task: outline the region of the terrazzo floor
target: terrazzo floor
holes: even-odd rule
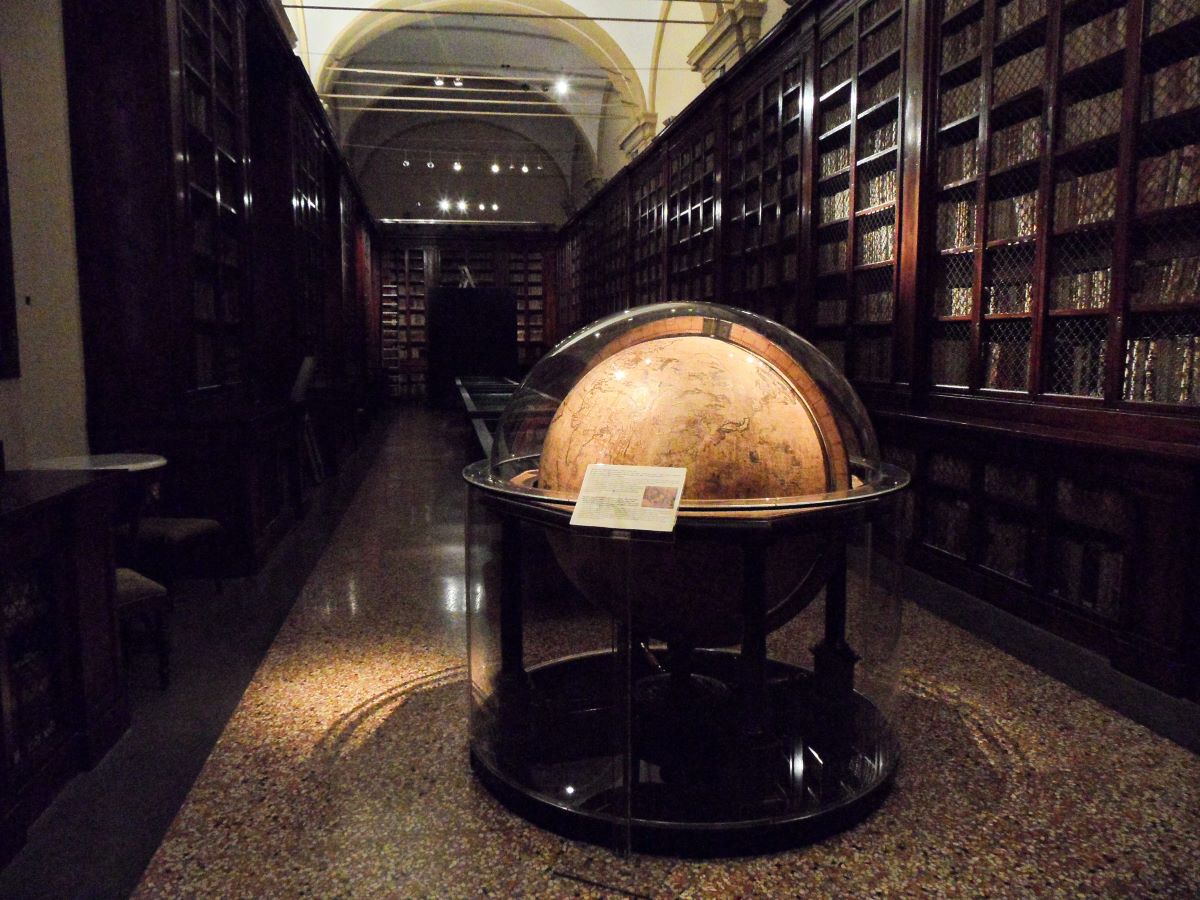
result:
[[[697,861],[641,856],[624,858],[541,831],[504,811],[471,777],[466,758],[465,623],[462,466],[467,432],[455,415],[414,409],[395,420],[387,441],[149,866],[134,896],[657,897],[934,896],[1200,896],[1200,758],[913,605],[907,605],[900,645],[896,717],[905,754],[894,789],[880,810],[857,828],[807,848],[754,858]],[[787,629],[771,638],[776,649],[788,643]]]

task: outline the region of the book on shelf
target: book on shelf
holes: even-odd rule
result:
[[[992,136],[991,152],[992,156],[991,171],[996,172],[1012,167],[1024,162],[1040,158],[1043,152],[1045,130],[1041,115],[995,131]]]
[[[981,0],[946,0],[943,15],[943,20],[951,18]]]
[[[1138,165],[1137,181],[1138,213],[1192,204],[1200,202],[1200,145],[1193,144],[1172,150],[1165,154],[1141,160]]]
[[[993,75],[993,103],[999,103],[1038,87],[1045,78],[1045,47],[1037,47],[995,68]]]
[[[1033,283],[1026,281],[1020,282],[1004,282],[988,285],[984,289],[987,300],[986,307],[986,312],[990,314],[1025,314],[1031,312],[1033,293]]]
[[[898,184],[898,177],[895,169],[889,169],[880,174],[866,179],[860,186],[858,204],[860,209],[868,208],[894,202],[897,198]]]
[[[1067,393],[1080,396],[1096,396],[1103,393],[1104,368],[1104,340],[1087,343],[1069,344],[1070,358],[1070,381]]]
[[[980,107],[980,93],[981,83],[979,77],[971,81],[943,92],[940,101],[940,118],[943,125],[974,114],[978,112]]]
[[[976,220],[976,205],[973,200],[961,200],[940,203],[938,207],[938,249],[953,249],[971,247],[975,242]]]
[[[967,316],[971,314],[973,303],[973,288],[969,286],[945,286],[938,293],[938,307],[936,314],[942,316]]]
[[[1200,56],[1192,56],[1143,77],[1142,103],[1141,118],[1145,121],[1167,116],[1200,106]]]
[[[844,124],[850,120],[850,103],[847,101],[836,106],[828,108],[822,112],[821,121],[821,129],[822,133],[827,132]]]
[[[1112,286],[1112,271],[1110,266],[1098,269],[1074,272],[1053,277],[1051,284],[1051,308],[1055,310],[1082,309],[1106,309],[1110,301]]]
[[[1145,17],[1149,23],[1148,31],[1151,35],[1156,34],[1197,16],[1197,11],[1193,0],[1147,0]]]
[[[1200,248],[1195,240],[1183,244],[1180,250],[1193,254],[1162,258],[1145,258],[1135,261],[1133,270],[1131,304],[1133,308],[1200,301]]]
[[[866,68],[900,46],[902,23],[900,19],[896,19],[887,25],[865,36],[861,42],[862,66]]]
[[[859,294],[856,303],[856,320],[863,323],[873,323],[888,322],[892,320],[894,305],[894,295],[891,289]]]
[[[900,73],[899,69],[894,69],[873,83],[860,87],[859,96],[859,110],[866,110],[888,99],[894,98],[899,94],[900,86]]]
[[[1026,390],[1029,359],[1029,343],[1026,339],[1013,341],[991,341],[986,344],[985,351],[986,368],[985,383],[986,388],[1000,390]]]
[[[945,70],[978,53],[981,43],[981,20],[974,20],[957,31],[943,37],[942,42],[942,69]]]
[[[1036,189],[1027,193],[993,201],[989,205],[988,236],[990,240],[1014,239],[1034,236],[1037,232],[1036,216],[1038,196]]]
[[[859,235],[857,264],[866,265],[885,262],[890,260],[894,257],[895,235],[895,225],[891,221],[864,231]]]
[[[1064,41],[1063,52],[1063,71],[1070,71],[1088,63],[1124,49],[1126,36],[1126,10],[1124,6],[1120,7],[1089,21],[1068,33]]]
[[[1012,1],[1000,7],[998,11],[997,30],[999,39],[1003,39],[1046,15],[1046,0],[1010,0]]]
[[[860,156],[867,157],[895,147],[897,142],[897,122],[894,118],[882,125],[864,134],[861,144]]]
[[[1176,404],[1200,405],[1200,335],[1182,334],[1166,337],[1136,339],[1127,342],[1125,376],[1123,394],[1124,400]]]
[[[946,185],[975,178],[978,174],[978,164],[977,141],[973,139],[967,142],[944,148],[939,153],[939,184]]]
[[[818,301],[817,308],[816,324],[824,326],[845,324],[847,316],[847,301],[845,297],[834,297],[830,298],[823,298]]]
[[[1061,181],[1056,185],[1055,198],[1055,225],[1058,230],[1114,219],[1116,211],[1117,176],[1116,168]]]
[[[848,168],[850,164],[850,149],[848,144],[841,144],[820,155],[819,168],[821,177],[825,177]]]
[[[1121,118],[1122,88],[1093,97],[1077,101],[1066,106],[1063,118],[1063,143],[1065,147],[1071,147],[1117,133],[1120,127]]]

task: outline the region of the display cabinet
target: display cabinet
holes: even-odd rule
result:
[[[631,176],[630,190],[631,198],[631,235],[632,303],[638,305],[656,302],[664,297],[666,221],[666,175],[661,153],[653,153],[638,164]]]
[[[720,163],[715,126],[708,125],[681,135],[667,148],[668,169],[665,213],[667,249],[666,300],[712,300],[716,294],[718,230],[716,223],[717,196],[721,186]]]

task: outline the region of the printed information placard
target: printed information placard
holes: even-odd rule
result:
[[[686,475],[686,468],[629,466],[595,463],[588,465],[570,524],[605,528],[669,532],[674,528]]]

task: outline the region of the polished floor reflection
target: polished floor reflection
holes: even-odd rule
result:
[[[907,610],[902,643],[898,727],[905,752],[895,788],[881,809],[858,828],[811,847],[764,857],[703,862],[647,857],[623,858],[540,831],[506,812],[473,780],[467,764],[466,731],[463,467],[469,434],[457,416],[414,409],[396,418],[382,451],[144,876],[140,896],[390,896],[413,897],[545,896],[762,897],[945,894],[1008,896],[1200,896],[1200,758],[917,608]]]

